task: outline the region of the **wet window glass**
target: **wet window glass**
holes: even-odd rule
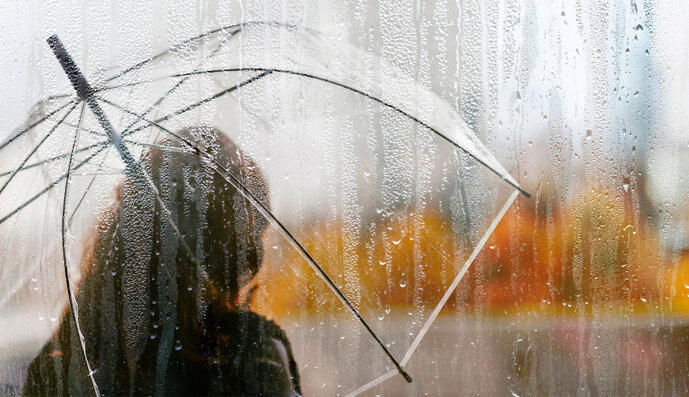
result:
[[[459,0],[418,2],[390,0],[347,2],[295,1],[101,2],[59,0],[48,2],[11,2],[0,6],[0,89],[0,394],[17,395],[689,395],[689,99],[689,7],[680,2],[635,0],[606,3]]]

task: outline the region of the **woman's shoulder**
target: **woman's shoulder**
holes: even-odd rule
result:
[[[205,316],[203,329],[207,331],[202,337],[204,355],[211,355],[215,352],[221,352],[236,375],[239,386],[247,395],[292,395],[301,393],[298,369],[295,361],[290,343],[285,332],[273,321],[257,313],[249,311],[223,310],[209,309]]]

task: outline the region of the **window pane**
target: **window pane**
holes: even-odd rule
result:
[[[680,395],[689,394],[689,167],[688,156],[689,6],[669,1],[580,2],[480,1],[371,1],[101,2],[60,1],[0,5],[0,37],[5,50],[0,65],[0,311],[0,391],[9,394],[235,394],[374,395],[509,395],[629,394]]]

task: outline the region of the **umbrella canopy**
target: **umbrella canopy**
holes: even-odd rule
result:
[[[123,71],[115,71],[102,81],[88,82],[75,70],[55,38],[50,42],[66,72],[55,79],[71,80],[75,90],[48,97],[37,105],[27,125],[0,144],[0,270],[0,315],[9,327],[28,331],[1,341],[2,347],[12,352],[35,351],[53,333],[70,301],[69,285],[76,286],[85,272],[84,254],[116,201],[123,176],[153,190],[160,207],[167,208],[158,187],[148,179],[144,159],[152,149],[201,157],[206,167],[221,175],[261,216],[265,217],[294,250],[320,274],[341,302],[364,321],[357,311],[357,302],[351,303],[300,242],[300,233],[284,226],[290,215],[278,204],[276,217],[269,209],[269,203],[206,149],[221,145],[213,135],[184,135],[179,132],[203,126],[228,135],[266,174],[270,188],[290,174],[273,171],[300,163],[278,141],[313,149],[331,149],[330,156],[347,157],[347,152],[371,146],[351,137],[356,131],[390,119],[430,135],[467,155],[466,159],[518,191],[526,194],[447,103],[382,60],[342,42],[334,42],[314,31],[275,23],[246,23],[225,27],[187,41]],[[321,205],[317,192],[329,170],[313,173],[315,182],[295,183],[283,182],[282,197],[307,196],[303,201],[315,213]],[[346,170],[363,176],[349,180],[375,190],[378,180],[367,176],[362,165]],[[468,266],[485,239],[478,233],[462,257]],[[175,225],[175,211],[164,211],[182,246],[188,245],[185,232]],[[371,210],[384,211],[399,205],[399,198],[382,197]],[[285,133],[297,129],[313,131],[305,141],[290,141]],[[384,149],[393,153],[403,150],[406,141],[392,137]],[[327,131],[338,131],[336,138],[346,143],[336,150],[323,141],[334,138]],[[308,91],[330,93],[320,102],[303,94]],[[465,181],[478,187],[491,184],[483,177],[479,182]],[[390,358],[390,340],[380,344]],[[378,178],[395,180],[395,176],[383,175]],[[374,106],[379,116],[369,117]],[[460,277],[466,266],[454,271]],[[321,157],[313,152],[298,155]],[[195,184],[187,180],[177,183]]]

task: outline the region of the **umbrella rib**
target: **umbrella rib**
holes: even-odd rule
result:
[[[79,201],[72,212],[68,220],[68,224],[70,227],[76,214],[83,202],[88,192],[91,188],[100,170],[103,166],[103,164],[107,158],[105,155],[98,165],[94,175],[86,188]],[[107,148],[106,154],[110,150],[109,141],[104,143],[104,149]]]
[[[188,106],[180,110],[174,112],[154,121],[157,123],[165,122],[166,121],[181,114],[191,110],[204,104],[234,91],[260,79],[272,73],[272,70],[265,70],[259,74],[241,82],[231,87],[221,91],[213,95],[198,102]]]
[[[263,217],[269,221],[288,242],[325,282],[337,297],[365,328],[378,344],[393,363],[398,371],[408,383],[412,381],[411,376],[404,370],[372,328],[325,271],[281,221],[237,178],[211,156],[190,141],[176,134],[155,121],[149,121],[144,118],[143,120],[167,133],[188,146],[209,163],[209,165],[225,179],[260,212]],[[116,107],[122,111],[134,114],[134,112],[106,100],[109,105]]]
[[[232,37],[242,30],[243,26],[258,25],[267,25],[280,26],[290,28],[296,28],[297,25],[273,21],[260,21],[247,21],[221,27],[210,31],[185,40],[171,48],[167,50],[157,54],[134,65],[105,80],[106,83],[116,79],[135,70],[139,69],[145,65],[162,56],[169,53],[173,50],[192,42],[209,36],[222,31],[225,31],[237,28],[238,29],[230,33],[231,37]]]
[[[145,117],[158,106],[175,91],[187,81],[192,77],[190,76],[183,76],[180,80],[169,89],[167,91],[142,113],[136,115],[136,119],[126,127],[124,128],[123,133],[123,137],[127,132],[129,130],[144,117]],[[222,48],[222,42],[219,47],[213,51],[213,55]],[[201,61],[196,69],[198,71],[199,67],[204,63]]]
[[[76,173],[72,173],[72,177],[84,177],[89,176],[93,177],[94,176],[115,175],[122,175],[122,172],[119,172],[115,170],[116,171],[104,172],[88,172]],[[71,226],[71,221],[73,221],[73,215],[76,213],[72,212],[72,216],[71,216],[69,221],[68,222],[68,227]]]
[[[54,156],[50,158],[42,160],[38,162],[27,165],[20,170],[23,171],[43,165],[59,160],[64,158],[69,157],[71,152],[66,152],[59,155]],[[80,153],[101,146],[105,146],[109,143],[105,142],[100,142],[76,150],[75,153]],[[0,173],[0,178],[11,174],[14,171],[6,171]]]
[[[80,102],[76,102],[56,124],[46,134],[31,151],[22,161],[0,188],[0,194],[4,191],[9,184],[14,178],[22,169],[26,163],[38,150],[52,134],[72,112],[77,106]]]
[[[35,127],[39,124],[48,119],[58,112],[62,110],[68,106],[73,103],[78,102],[78,99],[74,99],[76,100],[69,101],[64,104],[53,111],[45,115],[27,127],[19,131],[13,136],[1,144],[0,145],[0,151],[8,145]]]
[[[26,207],[56,186],[59,183],[67,177],[67,172],[53,181],[47,186],[42,190],[30,198],[10,212],[2,218],[0,218],[0,225],[9,219],[14,215]],[[73,168],[72,171],[74,171],[80,168],[87,163],[93,158],[99,154],[109,146],[105,145],[99,149],[95,152],[90,155]]]
[[[54,100],[59,99],[68,98],[72,96],[71,94],[58,94],[56,95],[51,95],[45,98],[44,101]]]
[[[373,95],[358,89],[330,79],[302,72],[286,69],[263,68],[253,67],[240,67],[238,68],[230,68],[201,71],[197,71],[172,75],[169,77],[177,77],[207,73],[216,73],[246,71],[259,71],[281,73],[305,77],[331,84],[354,92],[379,103],[399,113],[426,128],[449,143],[465,152],[471,157],[487,168],[516,189],[527,198],[531,196],[527,191],[517,184],[507,179],[498,171],[472,153],[467,150],[433,127],[402,109],[379,98]]]
[[[260,79],[271,74],[273,72],[267,69],[266,71],[241,82],[225,90],[219,92],[210,97],[206,98],[187,107],[154,120],[155,123],[162,123],[204,104],[234,91]],[[125,137],[147,128],[150,128],[150,125],[143,125],[145,126],[138,127],[132,130],[127,130],[123,132],[123,137]],[[102,101],[116,107],[120,106],[102,97],[97,97]],[[151,120],[146,122],[150,124]]]
[[[115,89],[130,87],[139,85],[149,83],[155,82],[163,79],[176,77],[174,76],[163,76],[165,77],[153,78],[149,80],[145,80],[121,84],[113,86],[102,86],[95,89],[94,92],[99,93],[99,92],[108,91]],[[155,58],[165,54],[170,51],[168,51],[161,53],[146,61],[143,61],[138,67],[142,66],[146,63],[151,61]],[[222,47],[226,42],[226,41],[220,44],[218,48],[214,50],[210,56],[214,56]],[[229,34],[231,35],[228,40],[234,37],[242,29],[239,29]],[[105,83],[117,78],[118,77],[113,77],[113,78],[106,80]],[[220,30],[219,28],[218,30],[207,33],[211,34]],[[191,39],[187,41],[194,40],[195,39]],[[133,67],[137,67],[136,65]],[[127,72],[125,71],[123,74]]]
[[[110,86],[105,86],[95,89],[95,92],[99,93],[123,88],[139,86],[144,84],[157,82],[166,79],[175,78],[178,76],[162,76],[164,77],[159,77],[148,80],[137,81],[133,82]]]
[[[93,391],[96,396],[100,396],[99,390],[87,355],[85,339],[81,330],[78,313],[78,307],[74,293],[72,289],[67,260],[66,239],[66,219],[67,203],[69,188],[69,184],[71,173],[71,167],[74,159],[74,155],[79,135],[80,128],[76,127],[75,135],[69,160],[66,177],[61,216],[61,229],[62,251],[65,281],[69,298],[70,309],[77,333],[82,354],[88,371],[88,375]],[[80,126],[82,121],[85,107],[83,101],[78,124]]]
[[[158,58],[171,52],[172,49],[170,49],[157,54],[134,65],[105,80],[105,83],[112,81],[124,75],[141,68],[142,67]],[[211,35],[218,32],[234,27],[241,26],[239,24],[232,26],[219,28],[186,40],[176,45],[175,48],[180,47],[186,44],[191,42]],[[234,37],[233,36],[242,29],[237,29],[237,31],[232,32],[230,37]],[[102,89],[98,89],[99,92]]]
[[[483,235],[470,254],[446,291],[434,308],[431,314],[424,323],[421,329],[416,335],[403,358],[402,363],[406,364],[411,358],[442,309],[456,289],[463,278],[466,272],[483,248],[495,229],[520,193],[516,188],[505,202],[502,207],[486,230]],[[353,397],[362,393],[374,387],[390,378],[394,375],[394,371],[389,371],[347,394],[346,397]]]
[[[495,229],[518,196],[520,192],[515,189],[503,205],[479,240],[448,288],[424,324],[422,328],[418,333],[402,359],[402,363],[406,364],[409,360],[434,321],[457,287],[467,271],[483,248]]]
[[[195,153],[193,151],[178,147],[162,145],[146,143],[142,142],[130,141],[124,141],[127,143],[134,145],[145,147],[155,148],[160,149],[166,151],[193,154]]]
[[[181,79],[167,91],[150,106],[143,113],[136,115],[137,118],[126,127],[123,130],[122,135],[124,136],[129,135],[126,133],[144,117],[152,111],[157,106],[161,104],[164,99],[170,95],[185,82],[189,79],[190,76],[186,76]],[[102,100],[104,98],[97,97]]]
[[[431,131],[445,140],[449,143],[463,151],[490,170],[506,182],[511,185],[521,193],[528,198],[530,194],[518,185],[503,177],[498,171],[482,160],[456,143],[447,136],[428,124],[400,108],[377,97],[355,88],[338,82],[333,80],[301,72],[286,70],[273,70],[276,72],[301,76],[310,78],[332,84],[339,87],[352,91],[377,102],[405,116],[421,125]]]
[[[65,121],[62,123],[70,127],[78,128],[82,131],[88,132],[90,134],[103,137],[105,136],[105,134],[95,130],[81,127],[79,127],[76,125],[72,123]]]

